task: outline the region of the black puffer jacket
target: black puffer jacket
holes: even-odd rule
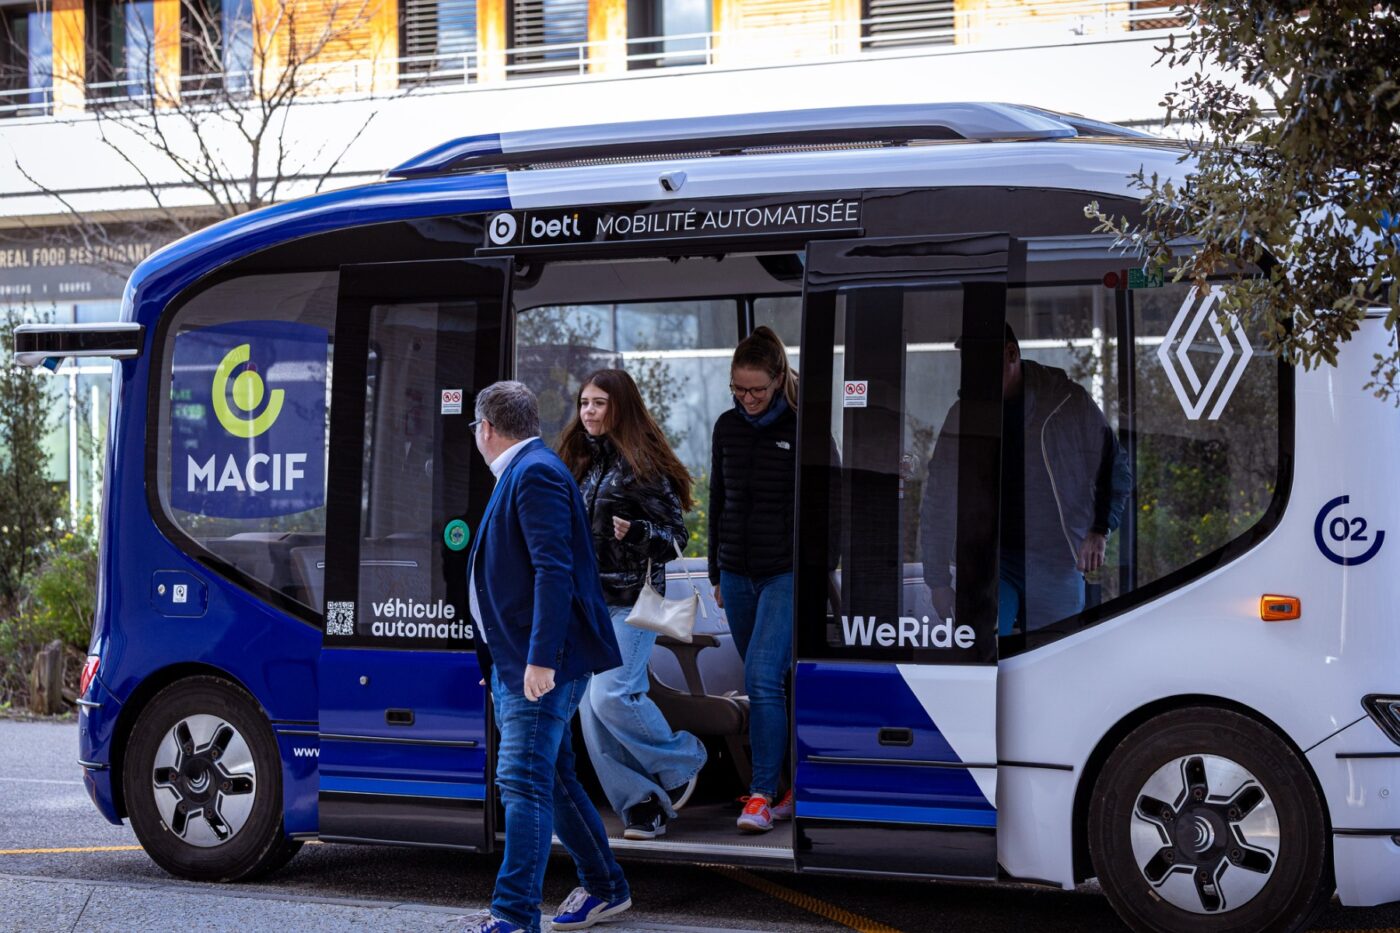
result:
[[[605,600],[609,606],[632,606],[641,590],[648,558],[652,561],[651,585],[660,592],[665,592],[665,563],[676,558],[675,547],[684,548],[688,539],[679,498],[668,480],[641,482],[609,438],[589,438],[592,461],[579,486],[588,511]],[[627,534],[621,542],[614,536],[613,517],[618,517],[632,522]]]
[[[767,426],[755,427],[736,409],[728,410],[717,419],[713,432],[709,524],[709,579],[718,586],[721,570],[752,577],[767,577],[793,570],[793,522],[797,418],[790,407]]]

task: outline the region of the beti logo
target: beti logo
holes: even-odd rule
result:
[[[267,431],[277,420],[285,399],[285,390],[273,389],[268,397],[268,405],[262,413],[254,417],[240,416],[233,411],[229,403],[230,394],[234,406],[244,412],[251,413],[260,405],[266,392],[264,381],[251,365],[233,378],[231,394],[229,390],[230,377],[235,370],[249,362],[251,354],[251,346],[245,343],[232,349],[224,356],[215,372],[212,385],[212,403],[219,422],[227,432],[239,438],[251,439]]]
[[[499,246],[511,243],[518,231],[518,222],[512,214],[502,213],[494,216],[487,222],[487,235],[492,243]]]

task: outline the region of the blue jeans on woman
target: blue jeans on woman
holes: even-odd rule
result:
[[[789,745],[788,707],[786,686],[792,662],[793,576],[791,572],[765,577],[754,578],[722,571],[720,585],[729,626],[744,665],[745,684],[750,706],[750,739],[753,757],[753,775],[750,793],[775,801],[783,764]]]
[[[688,732],[674,732],[648,694],[647,666],[657,634],[626,624],[629,607],[608,607],[623,662],[621,667],[593,675],[580,711],[582,730],[591,761],[612,807],[625,821],[627,811],[654,795],[671,819],[675,817],[666,791],[686,785],[706,763],[707,753],[702,742]]]
[[[491,913],[532,933],[540,933],[540,904],[553,834],[557,836],[576,864],[580,886],[608,903],[630,896],[629,885],[611,851],[602,821],[576,776],[569,725],[588,687],[588,676],[558,684],[535,703],[508,689],[493,667],[491,678],[496,720],[501,736],[495,779],[505,803],[505,849],[492,900]]]

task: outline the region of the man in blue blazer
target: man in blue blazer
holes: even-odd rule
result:
[[[561,905],[553,921],[554,930],[580,930],[620,914],[631,906],[629,886],[611,851],[602,821],[575,774],[570,725],[592,674],[620,666],[621,659],[602,592],[584,504],[573,477],[558,456],[539,438],[538,405],[532,392],[520,382],[506,381],[488,386],[476,396],[474,429],[477,447],[498,479],[469,558],[469,599],[479,638],[486,642],[493,662],[490,675],[497,726],[502,734],[495,774],[505,805],[505,851],[490,910],[468,920],[467,933],[539,933],[539,907],[553,832],[573,856],[582,883]]]

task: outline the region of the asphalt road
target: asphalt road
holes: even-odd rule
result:
[[[74,723],[0,721],[0,931],[143,930],[451,930],[463,915],[487,904],[497,864],[492,859],[436,851],[345,845],[307,845],[287,867],[258,883],[233,885],[194,884],[173,879],[147,859],[128,826],[111,826],[97,814],[80,783]],[[1011,933],[1033,928],[1040,933],[1105,933],[1122,930],[1104,897],[1091,885],[1072,892],[1026,886],[891,882],[642,863],[625,861],[636,902],[626,921],[601,927],[611,933],[689,933],[822,931]],[[1394,931],[1400,926],[1400,904],[1384,908],[1328,911],[1319,930]],[[574,885],[567,863],[554,860],[546,887],[546,904],[558,903]]]

